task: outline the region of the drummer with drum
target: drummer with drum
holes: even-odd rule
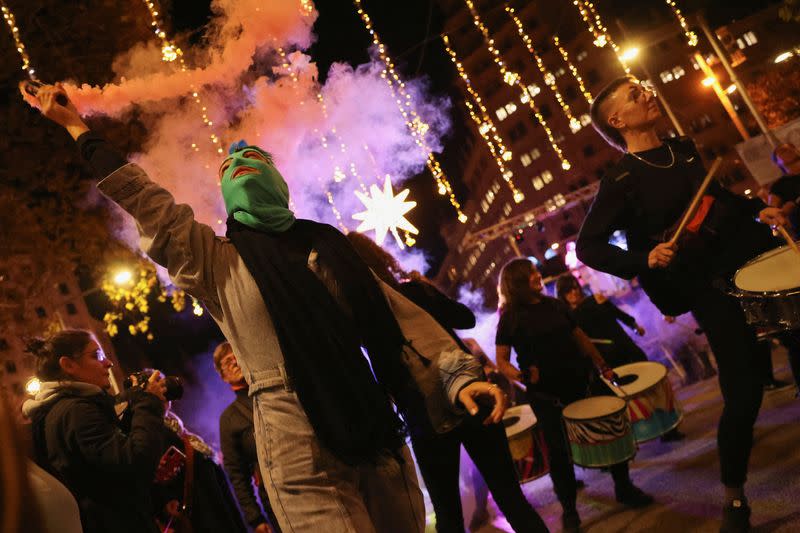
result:
[[[726,292],[724,287],[736,270],[748,260],[775,246],[768,224],[786,225],[786,219],[779,208],[768,208],[758,199],[747,199],[731,193],[709,178],[693,141],[685,136],[662,140],[655,131],[662,114],[654,93],[631,77],[623,77],[614,81],[598,94],[592,105],[591,114],[594,127],[608,143],[625,153],[602,180],[597,195],[581,229],[577,244],[577,256],[587,266],[627,279],[637,276],[643,289],[663,314],[673,317],[690,311],[706,334],[717,361],[724,406],[718,429],[718,445],[722,479],[726,492],[721,532],[749,531],[750,510],[743,490],[753,438],[753,427],[762,401],[762,388],[756,336],[736,298]],[[626,233],[628,250],[609,244],[609,239],[617,229]],[[705,192],[699,186],[710,183]]]
[[[562,409],[573,402],[598,393],[606,395],[601,410],[611,406],[606,420],[583,427],[591,433],[586,440],[603,444],[599,446],[572,447],[573,453],[582,453],[596,466],[608,467],[614,480],[616,499],[629,507],[644,507],[654,500],[634,485],[629,476],[628,461],[635,451],[633,438],[625,402],[614,396],[596,376],[599,371],[609,378],[615,377],[603,358],[583,331],[577,326],[566,305],[562,301],[542,295],[542,276],[528,259],[518,258],[507,263],[501,271],[499,289],[501,303],[496,342],[496,357],[499,370],[511,380],[527,385],[527,395],[544,436],[548,451],[550,473],[556,494],[563,508],[562,520],[565,531],[578,531],[580,520],[576,507],[576,480],[562,421]],[[518,369],[510,361],[512,346],[516,352]]]

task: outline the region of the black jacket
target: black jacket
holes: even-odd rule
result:
[[[638,361],[647,361],[647,357],[618,323],[621,322],[632,329],[636,327],[636,320],[613,304],[610,300],[606,300],[601,303],[593,296],[587,296],[573,311],[577,324],[590,338],[610,340],[612,344],[600,344],[596,345],[608,365],[614,367]]]
[[[431,284],[423,281],[412,280],[401,283],[397,289],[400,293],[431,315],[454,339],[465,353],[471,352],[453,330],[458,329],[470,329],[476,326],[476,318],[473,312],[465,305],[448,297]]]
[[[758,200],[749,200],[734,194],[713,181],[707,193],[716,199],[703,227],[703,249],[681,248],[669,269],[649,269],[647,260],[649,252],[657,243],[664,242],[688,206],[706,172],[700,156],[690,138],[667,139],[663,147],[648,151],[648,160],[660,155],[663,159],[666,147],[674,154],[675,163],[662,168],[650,166],[627,153],[603,178],[590,210],[583,223],[576,245],[578,259],[592,268],[626,279],[638,276],[643,287],[652,301],[666,315],[679,315],[693,308],[695,295],[718,278],[727,278],[743,263],[774,245],[769,228],[753,219],[765,205]],[[628,250],[609,244],[610,238],[616,230],[626,232]]]
[[[270,515],[270,522],[274,529],[276,523],[270,509],[268,499],[262,483],[255,487],[253,478],[259,467],[253,421],[253,401],[244,390],[237,391],[237,397],[223,412],[220,417],[220,437],[224,468],[230,480],[245,520],[252,528],[267,521],[265,514]]]
[[[113,397],[103,392],[92,395],[74,395],[66,390],[51,401],[44,403],[29,413],[33,421],[34,443],[38,462],[63,482],[75,496],[79,505],[84,533],[143,533],[159,531],[155,523],[150,488],[164,445],[162,428],[164,409],[162,402],[154,395],[138,390],[127,396],[132,413],[130,428],[124,430],[116,414]]]

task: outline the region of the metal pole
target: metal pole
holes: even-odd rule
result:
[[[700,27],[703,31],[714,50],[739,92],[743,100],[754,117],[758,125],[773,149],[777,148],[780,143],[767,125],[761,114],[752,101],[745,87],[741,82],[729,62],[716,37],[711,31],[703,15],[701,13],[697,18]]]
[[[657,91],[656,95],[678,135],[685,136],[685,131],[673,111],[671,106],[665,97],[662,91]],[[651,80],[655,83],[655,79],[643,61],[639,60],[638,64],[641,69],[647,78]],[[627,33],[625,27],[620,19],[615,20],[623,35],[623,37],[627,42]]]
[[[727,94],[722,88],[712,69],[708,65],[701,53],[697,52],[694,54],[695,60],[707,77],[713,81],[711,85],[723,106],[728,113],[730,117],[743,139],[746,140],[750,138],[750,136],[740,119]]]

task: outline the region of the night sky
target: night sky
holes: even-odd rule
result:
[[[373,20],[373,25],[394,59],[400,72],[407,79],[423,76],[429,83],[430,92],[436,96],[449,95],[454,103],[462,98],[455,80],[455,71],[439,39],[444,25],[444,17],[436,0],[406,0],[399,2],[380,0],[364,0],[363,4]],[[369,61],[368,51],[371,41],[351,2],[347,0],[322,0],[315,2],[319,15],[313,30],[318,39],[309,52],[319,69],[320,81],[324,82],[329,67],[335,62],[345,62],[355,66]],[[437,195],[433,181],[427,171],[410,179],[405,185],[411,189],[411,197],[419,202],[408,218],[421,230],[417,246],[428,254],[433,274],[446,252],[445,244],[438,231],[429,229],[439,227],[443,221],[452,218],[452,208],[443,198]],[[663,0],[638,0],[632,10],[630,0],[599,0],[594,3],[609,22],[619,16],[633,35],[640,28],[648,28],[659,16],[668,21],[670,14]],[[777,0],[756,2],[744,0],[688,0],[680,3],[685,14],[702,8],[713,27],[747,15]],[[203,0],[173,0],[169,18],[177,31],[189,33],[192,38],[200,38],[203,26],[211,16],[210,2]],[[458,147],[463,137],[458,132],[471,125],[465,123],[458,107],[451,107],[452,129],[446,140],[441,162],[456,191],[457,197],[464,198],[468,195],[458,175],[458,167],[452,160],[453,147]],[[577,17],[571,0],[562,0],[563,6],[558,15],[559,19],[551,22],[556,28],[565,17]]]

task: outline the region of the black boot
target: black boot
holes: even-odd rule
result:
[[[565,510],[562,515],[562,528],[564,533],[579,533],[581,521],[576,509],[570,510]]]
[[[643,491],[631,483],[624,487],[615,486],[615,495],[618,502],[630,508],[642,508],[654,503],[654,498]]]

